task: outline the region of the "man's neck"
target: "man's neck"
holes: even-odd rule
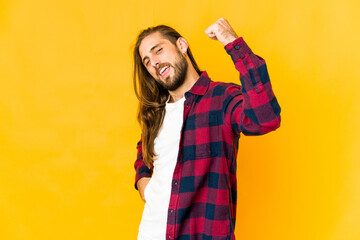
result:
[[[185,93],[191,89],[198,79],[199,78],[199,74],[197,73],[195,69],[191,68],[186,75],[184,83],[178,88],[174,91],[169,91],[170,97],[169,103],[173,103],[176,102],[182,98],[183,98]]]

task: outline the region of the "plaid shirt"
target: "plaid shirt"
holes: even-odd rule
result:
[[[280,107],[274,95],[264,59],[254,54],[241,37],[225,46],[225,50],[231,56],[236,68],[240,73],[241,86],[232,83],[214,82],[210,80],[206,72],[202,72],[201,76],[191,89],[185,93],[183,124],[181,134],[178,157],[173,176],[166,231],[166,239],[187,240],[234,240],[237,195],[236,162],[239,136],[241,132],[245,135],[261,135],[277,129],[280,125]],[[138,180],[143,177],[152,177],[152,168],[147,168],[142,159],[142,145],[140,140],[137,147],[138,151],[137,159],[134,164],[136,172],[135,187]]]

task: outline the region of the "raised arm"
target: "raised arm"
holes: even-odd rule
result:
[[[280,126],[281,117],[280,116],[281,109],[273,92],[264,58],[254,54],[241,36],[239,39],[227,20],[221,18],[205,30],[205,33],[212,39],[220,41],[224,46],[228,54],[231,56],[236,68],[240,74],[241,87],[234,85],[227,89],[227,105],[225,109],[225,120],[232,128],[234,132],[239,133],[241,132],[246,135],[259,135],[267,133],[276,129]]]

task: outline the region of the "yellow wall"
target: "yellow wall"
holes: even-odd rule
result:
[[[198,63],[215,80],[239,82],[237,73],[220,43],[208,39],[204,32],[205,28],[221,17],[225,17],[256,53],[266,59],[274,90],[282,109],[282,126],[277,131],[261,137],[241,137],[238,164],[238,207],[236,233],[237,239],[256,240],[360,240],[360,135],[360,98],[358,93],[360,86],[359,20],[360,4],[358,0],[338,1],[287,1],[283,0],[235,1],[194,0],[172,1],[147,1],[13,0],[2,0],[0,6],[0,239],[9,240],[135,239],[142,212],[143,204],[133,186],[136,145],[140,133],[136,118],[137,101],[133,93],[131,76],[132,68],[131,47],[138,32],[148,26],[164,23],[173,26],[188,39]]]

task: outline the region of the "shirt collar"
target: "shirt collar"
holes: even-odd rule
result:
[[[202,71],[200,76],[199,78],[189,91],[188,90],[185,94],[186,99],[190,94],[200,95],[204,95],[207,91],[208,88],[211,81],[206,71]]]

